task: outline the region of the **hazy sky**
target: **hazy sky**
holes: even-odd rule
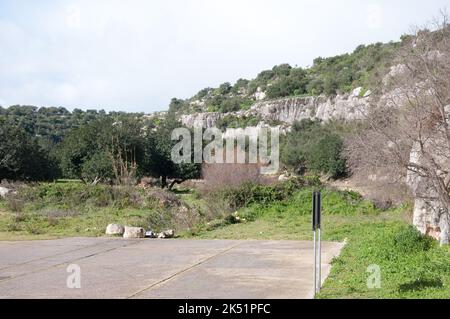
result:
[[[357,45],[383,41],[397,40],[415,24],[422,25],[438,14],[439,9],[444,8],[449,0],[397,0],[393,1],[329,0],[169,0],[161,1],[139,0],[0,0],[0,105],[29,104],[40,106],[63,106],[68,108],[97,109],[152,112],[166,109],[171,97],[187,98],[206,86],[214,87],[226,81],[233,82],[240,78],[254,78],[260,71],[281,63],[302,66],[310,65],[315,57],[334,55],[352,51]]]

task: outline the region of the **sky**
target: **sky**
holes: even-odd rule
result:
[[[426,24],[447,5],[448,0],[368,0],[162,0],[0,0],[0,105],[4,107],[17,104],[43,106],[62,106],[68,109],[103,109],[107,111],[149,112],[166,110],[172,97],[189,98],[204,87],[216,87],[225,81],[233,83],[240,78],[252,79],[261,71],[282,63],[306,67],[318,56],[326,57],[353,51],[358,45],[399,40],[401,35],[409,32],[413,26]]]

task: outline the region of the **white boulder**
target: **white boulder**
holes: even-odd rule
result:
[[[124,226],[117,224],[109,224],[106,229],[106,235],[123,235],[125,230]]]
[[[12,191],[11,190],[5,187],[0,187],[0,197],[4,198],[8,194]]]
[[[146,234],[146,232],[144,228],[138,227],[131,227],[125,226],[124,228],[123,238],[145,238]]]

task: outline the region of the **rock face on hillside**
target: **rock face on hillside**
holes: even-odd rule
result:
[[[438,193],[432,179],[426,177],[414,172],[409,171],[407,175],[407,185],[411,188],[415,201],[414,206],[413,223],[419,231],[432,237],[438,240],[443,244],[449,244],[450,226],[450,221],[448,208],[439,199]],[[434,162],[446,170],[450,169],[450,164],[447,156],[438,152],[430,152]],[[410,155],[410,162],[420,166],[425,161],[419,150],[420,148],[418,144],[414,145]],[[429,151],[437,141],[442,143],[446,142],[442,138],[434,141],[430,141],[429,145],[425,145],[424,148]]]
[[[210,112],[206,113],[196,113],[192,114],[184,115],[181,116],[181,120],[182,124],[188,127],[192,128],[197,127],[210,128],[216,126],[217,121],[222,118],[224,114],[216,112]]]
[[[250,110],[227,113],[226,114],[214,112],[206,113],[198,113],[180,116],[183,124],[189,127],[202,127],[207,128],[214,127],[219,119],[227,115],[232,115],[239,117],[259,116],[263,122],[277,122],[288,125],[291,125],[294,121],[306,119],[317,119],[326,122],[335,119],[347,121],[362,119],[364,112],[369,107],[370,91],[360,98],[362,88],[357,88],[351,94],[339,95],[332,97],[326,97],[322,96],[314,97],[294,97],[255,103]]]

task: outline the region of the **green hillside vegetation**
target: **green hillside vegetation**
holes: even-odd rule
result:
[[[357,87],[370,88],[379,76],[379,72],[390,65],[392,55],[402,43],[396,42],[391,42],[386,44],[380,43],[369,45],[360,45],[352,53],[326,58],[319,57],[314,60],[312,66],[307,68],[293,67],[288,64],[282,64],[275,66],[270,70],[265,70],[259,73],[254,80],[238,79],[234,85],[228,82],[223,83],[217,88],[204,88],[191,98],[186,100],[173,98],[169,107],[170,111],[183,113],[202,112],[219,112],[223,113],[248,109],[255,101],[253,95],[259,89],[266,93],[266,100],[295,96],[314,96],[323,94],[328,96],[348,92]],[[200,100],[201,104],[196,103]]]

